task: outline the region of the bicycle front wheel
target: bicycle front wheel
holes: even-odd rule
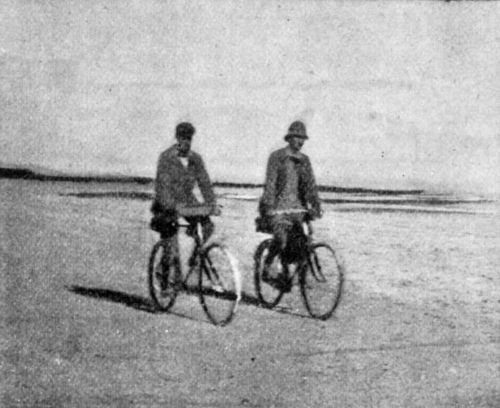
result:
[[[306,308],[311,316],[320,319],[325,320],[330,317],[340,302],[344,279],[343,267],[338,260],[334,250],[330,246],[325,243],[315,243],[312,247],[306,263],[303,266],[300,276],[300,283],[303,300]]]
[[[176,299],[177,293],[175,286],[176,275],[179,271],[176,269],[180,266],[175,262],[173,263],[169,261],[169,254],[168,245],[161,240],[154,245],[150,256],[148,268],[148,282],[149,292],[156,308],[162,311],[166,311],[172,307]]]
[[[238,303],[241,297],[241,279],[239,271],[237,267],[235,258],[230,254],[226,247],[217,243],[213,243],[201,254],[201,268],[199,276],[199,291],[201,304],[205,312],[212,323],[219,326],[225,325],[231,321],[235,312]]]

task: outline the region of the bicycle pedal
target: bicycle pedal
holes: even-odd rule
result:
[[[280,275],[273,277],[263,275],[262,280],[271,286],[278,290],[285,292],[290,292],[292,288],[292,283],[286,276]]]
[[[292,291],[293,284],[290,282],[282,282],[281,285],[281,289],[284,293],[288,293]]]
[[[167,297],[174,296],[176,292],[176,289],[170,285],[167,286],[161,289],[161,297]]]
[[[188,288],[185,282],[180,281],[178,282],[177,282],[173,285],[176,291],[186,291]]]
[[[218,293],[223,293],[225,292],[225,288],[222,285],[218,284],[213,284],[211,289],[215,292]]]
[[[159,282],[160,283],[160,287],[162,291],[167,289],[169,285],[168,278],[169,277],[165,276],[160,272],[156,272],[155,274],[156,278]]]

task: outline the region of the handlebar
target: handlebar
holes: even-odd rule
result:
[[[178,216],[182,217],[186,217],[207,216],[213,215],[217,216],[220,215],[220,206],[200,205],[196,205],[192,206],[177,206],[176,209]]]
[[[281,210],[272,210],[267,213],[272,216],[275,215],[298,214],[305,214],[310,216],[306,217],[303,222],[304,233],[307,235],[312,236],[313,232],[312,222],[311,224],[312,217],[310,217],[311,211],[306,209],[285,209]]]
[[[279,215],[294,214],[305,213],[309,213],[309,211],[305,209],[286,209],[282,210],[273,210],[269,211],[269,215]]]

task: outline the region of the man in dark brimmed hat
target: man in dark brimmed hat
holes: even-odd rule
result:
[[[259,211],[261,216],[269,220],[270,231],[274,236],[274,244],[265,263],[271,263],[275,255],[286,248],[291,234],[298,228],[302,228],[302,223],[306,216],[313,218],[321,218],[321,205],[313,172],[309,157],[300,151],[308,137],[304,123],[300,121],[295,121],[290,126],[284,139],[288,142],[288,146],[273,152],[268,159],[264,192],[259,204]],[[307,209],[307,213],[299,211]]]

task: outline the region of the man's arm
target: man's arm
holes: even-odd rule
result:
[[[196,159],[197,169],[196,174],[196,179],[204,200],[206,204],[214,206],[216,205],[216,198],[208,172],[207,172],[202,158],[199,155]]]
[[[158,162],[157,171],[155,182],[155,199],[160,205],[163,210],[170,210],[175,209],[175,203],[171,193],[172,183],[170,175],[169,166],[167,158],[161,156]]]
[[[266,170],[266,176],[263,195],[261,201],[261,206],[264,213],[274,208],[276,200],[276,186],[278,171],[278,167],[279,163],[275,154],[271,154],[268,160]]]
[[[320,218],[322,214],[321,207],[321,202],[319,196],[314,174],[311,163],[308,157],[306,157],[305,166],[306,164],[307,180],[306,188],[307,193],[306,194],[307,200],[311,206],[313,213],[314,218]]]

